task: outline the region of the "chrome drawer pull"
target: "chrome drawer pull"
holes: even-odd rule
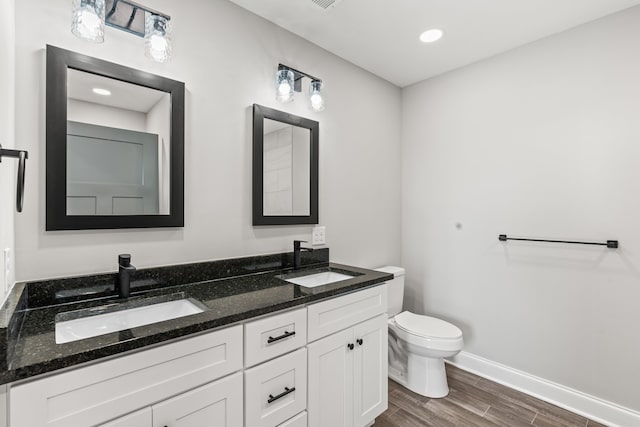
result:
[[[295,331],[291,332],[285,331],[284,334],[276,337],[275,338],[270,336],[268,337],[267,344],[271,344],[272,343],[295,335]]]
[[[270,404],[275,401],[295,391],[295,387],[290,388],[286,387],[285,386],[285,391],[275,396],[274,396],[270,394],[267,403]]]

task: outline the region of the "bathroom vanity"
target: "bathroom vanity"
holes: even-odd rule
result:
[[[63,279],[47,282],[18,284],[0,313],[4,369],[0,371],[0,387],[6,387],[6,395],[0,394],[9,404],[9,427],[56,426],[162,427],[185,426],[366,426],[387,408],[387,290],[385,282],[393,277],[386,273],[328,263],[328,249],[306,254],[300,271],[289,268],[291,253],[138,271],[138,280],[132,280],[132,297],[127,303],[113,301],[113,289],[107,290],[110,275]],[[204,309],[199,313],[56,344],[56,325],[68,320],[69,312],[81,313],[83,319],[117,313],[119,318],[146,308],[145,301],[190,299]],[[303,286],[293,283],[301,279],[316,281],[316,285]],[[122,310],[121,305],[136,307]]]

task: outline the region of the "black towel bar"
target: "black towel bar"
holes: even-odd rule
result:
[[[605,246],[608,248],[614,249],[619,248],[619,244],[618,240],[608,240],[605,242],[585,242],[579,241],[557,240],[538,239],[524,238],[519,238],[509,237],[504,234],[499,234],[499,240],[502,241],[512,240],[521,241],[545,242],[556,243],[581,244],[584,245],[594,245]]]
[[[7,149],[3,149],[1,144],[0,146],[0,162],[2,161],[2,157],[10,157],[17,158],[19,161],[17,177],[16,205],[17,212],[22,212],[23,206],[24,194],[24,190],[25,168],[26,159],[28,159],[28,151]]]

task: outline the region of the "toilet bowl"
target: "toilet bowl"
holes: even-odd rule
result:
[[[389,377],[396,382],[417,393],[428,397],[437,398],[445,397],[449,392],[443,358],[455,356],[464,347],[462,331],[454,325],[443,320],[427,316],[415,314],[408,311],[401,311],[404,286],[404,269],[397,267],[384,267],[377,270],[394,274],[394,279],[388,282],[389,346]]]

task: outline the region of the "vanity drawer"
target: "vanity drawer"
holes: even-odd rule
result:
[[[302,308],[297,310],[287,312],[251,322],[245,324],[245,367],[250,367],[289,352],[306,345],[307,327],[306,309]]]
[[[242,368],[242,325],[232,327],[186,339],[47,377],[12,386],[10,390],[10,425],[18,427],[26,426],[51,427],[90,426],[97,425],[220,378]]]
[[[363,321],[383,313],[387,312],[387,285],[383,284],[369,289],[362,290],[329,300],[314,304],[308,306],[308,341],[311,342],[331,334],[338,331],[343,330]]]
[[[305,411],[277,426],[280,427],[307,427],[307,412]]]
[[[253,427],[273,427],[288,420],[297,414],[306,409],[307,385],[307,351],[305,347],[294,352],[257,366],[245,371],[245,425]]]

